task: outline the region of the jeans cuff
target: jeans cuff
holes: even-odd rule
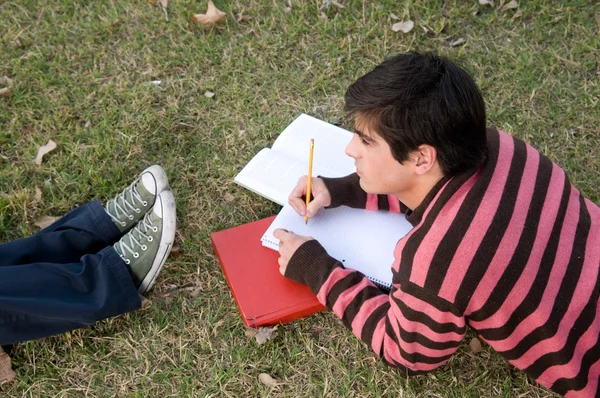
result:
[[[141,308],[141,299],[130,273],[125,263],[118,254],[114,248],[111,246],[103,249],[98,253],[103,255],[108,259],[107,263],[111,270],[122,287],[123,295],[126,299],[126,303],[124,303],[124,312],[129,312]]]
[[[93,201],[88,203],[87,208],[91,217],[94,221],[98,229],[102,232],[106,242],[112,243],[121,238],[122,234],[110,217],[107,213],[105,209],[97,199]]]

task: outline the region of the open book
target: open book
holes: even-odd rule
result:
[[[313,176],[341,177],[353,173],[356,169],[354,165],[354,160],[345,154],[344,149],[351,139],[353,134],[346,130],[307,115],[303,113],[291,123],[278,137],[271,148],[264,148],[250,161],[234,179],[236,183],[269,199],[283,206],[287,203],[289,194],[297,183],[299,178],[307,174],[310,138],[314,139]]]
[[[402,214],[379,211],[370,211],[345,207],[333,209],[323,209],[305,225],[304,218],[296,213],[287,203],[289,194],[297,184],[299,178],[307,174],[310,138],[314,139],[313,176],[342,177],[355,172],[354,160],[345,154],[345,147],[352,138],[352,133],[302,113],[278,137],[271,148],[262,149],[243,169],[233,180],[239,184],[279,204],[284,207],[261,239],[263,246],[277,250],[279,243],[272,233],[276,228],[284,228],[300,235],[311,236],[318,240],[331,256],[342,262],[345,267],[358,270],[367,276],[372,281],[385,288],[391,288],[393,255],[395,245],[412,227]]]

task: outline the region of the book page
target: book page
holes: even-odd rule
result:
[[[391,269],[394,259],[393,253],[397,242],[412,229],[412,225],[408,222],[403,214],[393,213],[385,211],[372,211],[342,207],[333,209],[321,210],[305,224],[304,218],[296,213],[288,204],[281,211],[265,233],[261,240],[263,245],[272,249],[278,250],[279,241],[273,236],[273,231],[278,228],[284,228],[299,235],[310,236],[318,240],[330,255],[338,260],[347,268],[358,270],[375,282],[385,287],[391,287],[392,279],[392,273]]]
[[[302,114],[291,123],[279,136],[273,144],[272,149],[285,153],[304,164],[306,169],[302,175],[307,174],[310,139],[314,140],[313,176],[322,175],[329,177],[345,176],[352,173],[356,170],[353,159],[345,154],[345,148],[352,138],[353,133],[310,116]],[[333,174],[322,174],[319,169],[330,170]]]
[[[299,178],[307,174],[310,137],[314,137],[315,141],[312,176],[342,177],[355,172],[354,160],[343,153],[345,148],[353,135],[347,131],[306,115],[301,115],[281,133],[275,142],[272,149],[262,149],[242,170],[234,179],[235,182],[283,206],[287,203],[289,195],[298,182]]]

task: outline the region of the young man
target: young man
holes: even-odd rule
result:
[[[468,327],[515,366],[558,394],[585,397],[600,396],[600,316],[598,309],[600,282],[600,208],[584,197],[570,183],[564,171],[527,144],[503,132],[486,128],[484,101],[473,79],[462,69],[443,57],[413,53],[390,58],[351,85],[346,93],[346,109],[355,119],[355,134],[345,152],[355,159],[357,172],[344,178],[313,178],[313,199],[307,210],[301,197],[306,194],[303,178],[288,199],[299,214],[313,216],[321,207],[347,206],[403,212],[415,228],[397,243],[393,265],[393,288],[389,294],[380,290],[359,272],[344,267],[316,241],[284,230],[275,231],[280,243],[280,271],[288,278],[308,285],[322,303],[333,310],[352,331],[388,363],[415,375],[430,371],[445,363],[457,349]]]
[[[128,187],[103,207],[96,201],[76,208],[62,218],[33,236],[0,245],[0,345],[6,345],[40,338],[87,326],[99,320],[141,308],[140,294],[144,294],[151,288],[170,251],[174,238],[176,221],[174,197],[168,187],[167,177],[161,167],[156,165],[148,168]]]

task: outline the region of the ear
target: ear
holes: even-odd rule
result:
[[[437,162],[437,151],[434,147],[429,145],[424,144],[420,146],[414,152],[414,158],[416,159],[415,166],[415,173],[419,175],[425,175],[436,166]]]

